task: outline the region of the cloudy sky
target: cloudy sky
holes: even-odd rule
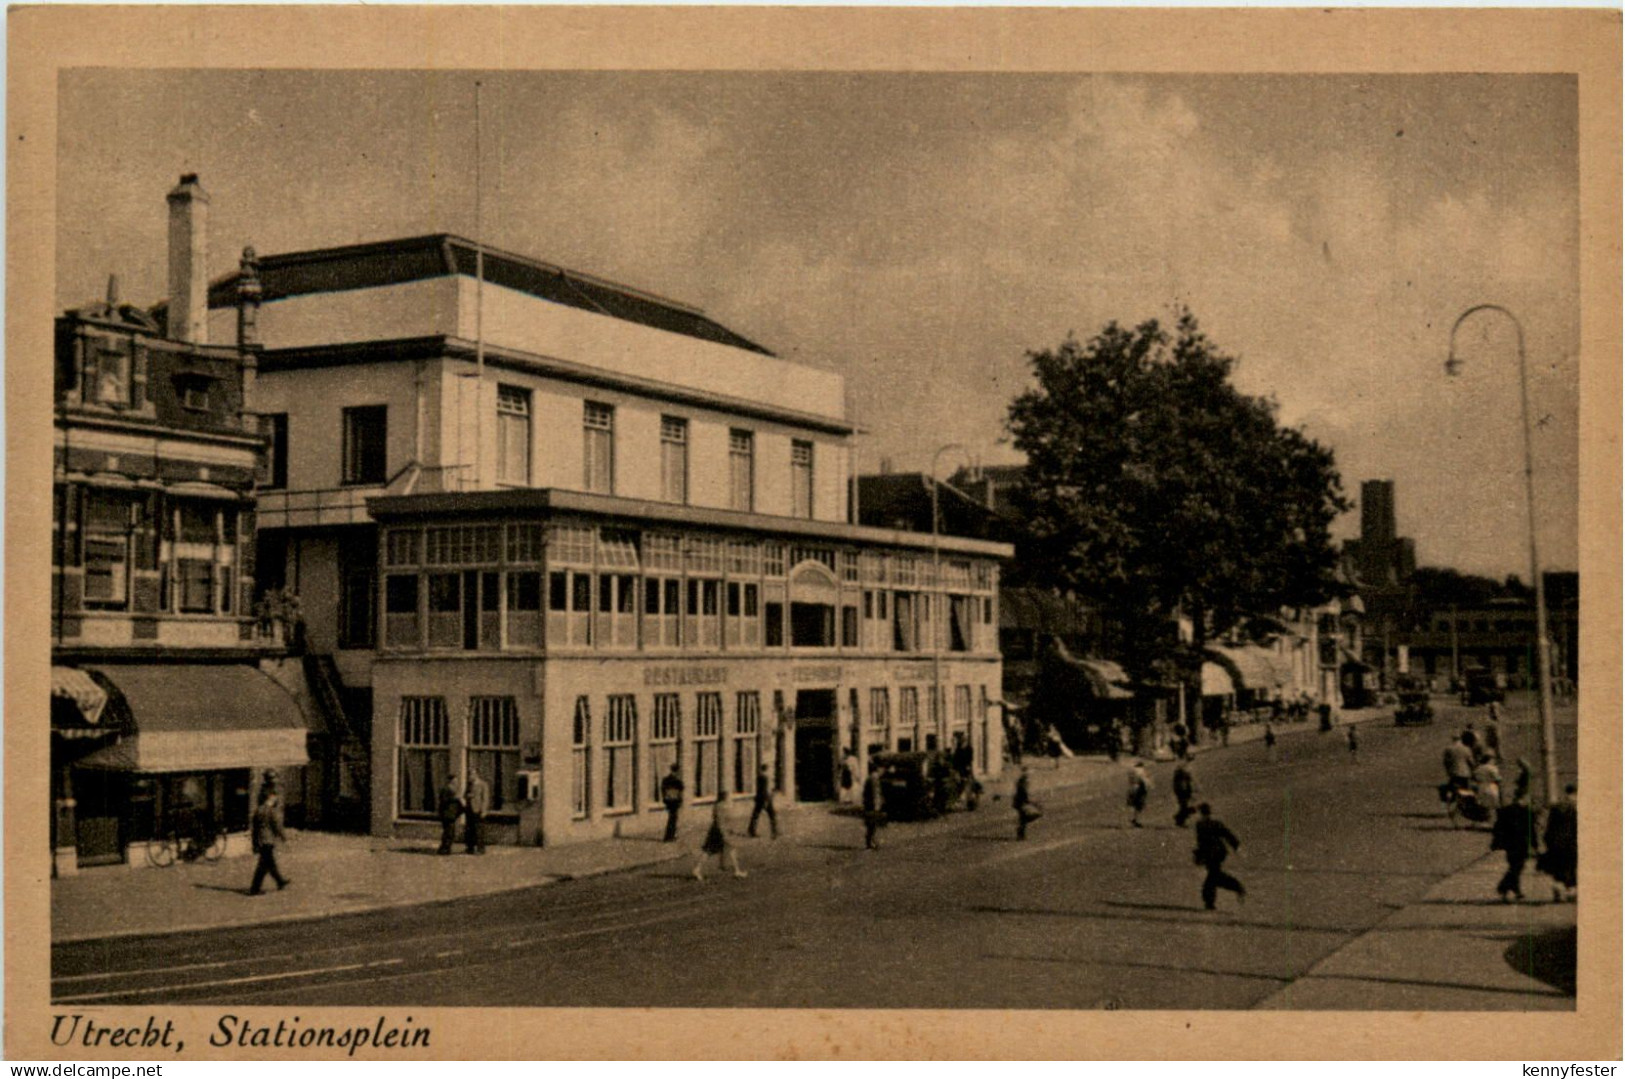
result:
[[[1028,382],[1027,351],[1189,306],[1218,344],[1238,357],[1241,388],[1277,399],[1283,419],[1333,447],[1350,495],[1368,478],[1396,480],[1399,532],[1416,538],[1420,562],[1497,575],[1528,572],[1515,338],[1504,319],[1476,315],[1459,335],[1464,374],[1448,380],[1442,371],[1451,322],[1473,303],[1498,302],[1518,312],[1528,334],[1543,561],[1552,569],[1576,566],[1578,339],[1577,86],[1568,76],[1241,76],[510,73],[481,76],[487,242],[687,301],[787,358],[845,373],[856,419],[868,428],[860,468],[926,469],[937,445],[961,441],[987,464],[1018,459],[1001,441],[1005,403]],[[65,73],[60,88],[57,301],[66,308],[98,296],[116,271],[128,300],[155,302],[163,291],[164,195],[181,171],[198,171],[211,197],[211,266],[227,271],[245,243],[267,254],[435,231],[474,232],[473,74],[454,73],[84,71]]]

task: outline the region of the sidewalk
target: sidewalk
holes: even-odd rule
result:
[[[1421,899],[1405,907],[1314,966],[1306,974],[1256,1006],[1262,1009],[1326,1010],[1339,1009],[1439,1011],[1458,1010],[1562,1011],[1575,1009],[1576,904],[1552,902],[1549,879],[1531,868],[1524,873],[1524,889],[1529,901],[1505,905],[1493,893],[1506,864],[1500,854],[1490,854],[1438,883]]]

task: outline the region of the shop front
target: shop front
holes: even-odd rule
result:
[[[298,768],[307,764],[307,723],[296,702],[283,688],[255,667],[243,664],[134,664],[60,669],[53,681],[53,729],[56,873],[68,874],[83,866],[122,863],[145,865],[147,849],[177,836],[227,833],[228,852],[246,853],[250,801],[264,770]],[[88,687],[98,689],[104,698],[98,708]],[[77,720],[67,714],[69,706],[78,710]]]

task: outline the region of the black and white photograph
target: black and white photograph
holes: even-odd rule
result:
[[[1619,939],[1586,905],[1618,902],[1618,775],[1602,797],[1580,783],[1591,724],[1618,725],[1618,669],[1596,664],[1588,605],[1618,606],[1617,502],[1584,512],[1582,370],[1617,363],[1617,319],[1600,341],[1583,331],[1584,260],[1582,79],[1568,70],[1277,71],[937,69],[660,69],[648,66],[219,64],[65,65],[55,72],[48,275],[53,358],[10,354],[51,379],[50,506],[8,532],[48,573],[49,686],[11,684],[11,721],[32,724],[31,836],[7,858],[47,899],[50,1045],[82,1052],[105,1017],[203,1008],[184,1054],[435,1050],[456,1038],[436,1009],[805,1009],[859,1013],[1566,1013],[1586,1009],[1581,957]],[[380,1016],[376,1030],[328,1023],[331,1007]]]

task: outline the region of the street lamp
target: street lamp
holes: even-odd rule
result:
[[[939,447],[933,455],[930,478],[932,506],[933,584],[931,622],[932,629],[933,685],[932,712],[940,740],[946,733],[946,708],[942,696],[941,671],[941,653],[943,621],[942,602],[943,596],[940,563],[940,535],[937,469],[941,454],[954,449],[969,457],[968,450],[960,443],[950,443]]]
[[[1524,331],[1518,318],[1508,309],[1496,304],[1480,304],[1469,308],[1458,317],[1450,332],[1448,357],[1445,364],[1446,374],[1457,375],[1465,363],[1456,357],[1456,335],[1459,328],[1470,316],[1482,311],[1497,312],[1508,318],[1516,329],[1524,438],[1524,467],[1528,521],[1528,534],[1531,574],[1534,584],[1536,607],[1536,654],[1538,697],[1546,804],[1550,804],[1558,798],[1556,771],[1555,736],[1552,708],[1547,610],[1538,550],[1532,455],[1532,435]]]

